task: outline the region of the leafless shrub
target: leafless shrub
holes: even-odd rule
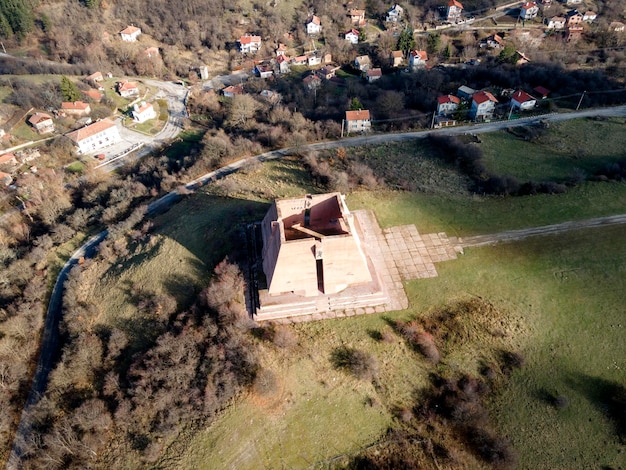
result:
[[[297,336],[292,327],[285,325],[279,325],[275,327],[272,340],[274,344],[280,348],[285,349],[292,349],[298,344],[298,340]]]
[[[339,347],[332,352],[331,361],[336,368],[347,370],[357,378],[365,380],[373,380],[377,378],[378,374],[378,363],[375,357],[368,353],[354,348],[344,347]]]

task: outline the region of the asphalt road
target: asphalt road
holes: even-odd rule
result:
[[[287,148],[268,152],[241,160],[201,176],[185,185],[187,189],[194,190],[236,171],[256,161],[261,162],[280,158],[291,154],[295,151],[322,150],[344,147],[370,145],[407,141],[424,138],[432,134],[455,135],[470,133],[474,134],[498,131],[512,126],[531,125],[541,121],[556,122],[583,117],[600,116],[613,116],[626,117],[626,105],[617,107],[586,110],[563,114],[553,114],[524,118],[511,121],[503,121],[407,133],[356,136],[329,142],[321,142],[304,145],[298,148]],[[57,360],[59,345],[58,327],[62,312],[63,285],[71,268],[76,265],[81,256],[91,257],[99,243],[106,237],[107,233],[105,230],[91,239],[74,253],[60,272],[52,292],[45,320],[39,359],[29,395],[20,420],[6,469],[19,469],[24,439],[29,433],[31,424],[28,418],[28,411],[40,398],[46,389],[48,376]],[[610,217],[565,223],[486,236],[469,237],[460,241],[461,246],[477,246],[519,239],[524,237],[554,233],[581,228],[626,223],[626,214]],[[148,216],[167,210],[182,197],[176,190],[153,202],[148,207]],[[184,104],[181,108],[172,108],[181,120],[184,115]],[[176,120],[173,121],[171,133],[176,133]],[[173,98],[178,95],[168,90]]]

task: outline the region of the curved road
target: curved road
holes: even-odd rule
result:
[[[512,126],[530,125],[543,121],[557,122],[576,118],[598,116],[626,117],[626,105],[616,107],[586,110],[563,114],[553,114],[524,118],[511,121],[503,121],[408,133],[372,135],[365,135],[334,141],[309,144],[298,147],[276,150],[240,160],[199,177],[185,185],[186,190],[194,190],[232,173],[254,162],[261,162],[281,158],[297,151],[334,149],[340,147],[375,145],[386,143],[407,141],[424,138],[432,134],[451,135],[492,132],[505,129]],[[30,432],[30,422],[27,411],[40,399],[46,388],[48,376],[56,361],[58,354],[58,327],[62,312],[63,285],[71,268],[75,266],[81,257],[92,257],[98,244],[104,240],[108,232],[104,231],[92,238],[74,253],[61,270],[52,291],[44,325],[38,365],[33,378],[32,386],[23,411],[6,468],[11,470],[20,468],[20,456],[22,455],[24,438]],[[542,227],[510,231],[492,235],[470,237],[459,240],[459,245],[465,247],[478,246],[522,239],[531,236],[544,235],[583,228],[626,223],[626,215],[613,216],[558,224]],[[183,197],[175,190],[148,205],[147,215],[152,215],[165,211]]]

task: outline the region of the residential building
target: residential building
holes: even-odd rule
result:
[[[391,23],[395,23],[399,22],[402,18],[404,10],[403,9],[400,5],[396,4],[388,10],[386,17],[386,21]]]
[[[329,80],[334,77],[336,72],[336,68],[330,65],[328,65],[323,67],[317,71],[317,75],[321,78],[325,80]]]
[[[548,29],[564,29],[567,21],[565,17],[557,16],[556,16],[546,19],[546,25]]]
[[[567,15],[566,22],[566,27],[570,28],[574,27],[578,27],[582,26],[583,20],[583,16],[579,11],[575,10],[571,10]]]
[[[232,86],[225,87],[222,91],[224,97],[232,98],[236,95],[240,95],[244,94],[244,91],[243,86],[239,85],[230,85]]]
[[[437,114],[445,116],[450,115],[456,111],[461,101],[459,97],[449,94],[437,98]]]
[[[152,119],[156,119],[156,112],[152,104],[144,101],[139,104],[135,104],[132,111],[133,120],[138,123],[142,123]]]
[[[569,5],[577,5],[582,3],[582,0],[566,0],[566,4]]]
[[[499,49],[504,47],[504,42],[502,36],[499,34],[494,34],[479,42],[479,48]]]
[[[273,74],[273,69],[266,65],[256,65],[253,71],[258,77],[263,78],[268,78],[272,76]]]
[[[103,81],[104,80],[103,75],[101,72],[98,71],[86,77],[86,80],[93,84],[96,87],[98,83]]]
[[[350,42],[352,44],[358,44],[359,40],[359,31],[354,29],[351,29],[351,30],[347,32],[344,34],[345,40]]]
[[[209,71],[208,66],[204,65],[200,65],[198,69],[199,71],[201,81],[202,80],[208,80],[209,76]]]
[[[287,49],[286,45],[282,43],[279,43],[278,47],[276,48],[275,53],[277,57],[286,55]]]
[[[533,91],[536,95],[542,99],[544,99],[548,97],[548,96],[551,92],[550,90],[542,86],[538,86],[533,89]]]
[[[61,112],[67,115],[78,116],[85,116],[91,113],[91,109],[89,104],[81,101],[77,101],[73,102],[61,102]]]
[[[261,224],[261,231],[263,243],[262,262],[269,296],[288,294],[305,297],[336,294],[352,286],[362,285],[373,281],[354,221],[353,216],[348,209],[343,196],[339,193],[309,195],[298,198],[276,200],[269,209]]]
[[[524,20],[529,20],[537,17],[539,10],[537,3],[533,1],[534,2],[526,2],[521,5],[519,17]]]
[[[428,59],[426,51],[422,51],[412,50],[409,55],[409,67],[413,69],[425,66]]]
[[[307,65],[310,67],[316,66],[321,64],[322,63],[322,59],[320,56],[314,55],[308,55],[307,60]]]
[[[381,78],[382,76],[382,69],[380,68],[371,68],[366,71],[366,79],[368,82],[372,82]]]
[[[136,42],[138,37],[142,32],[140,28],[139,28],[132,25],[128,26],[119,33],[123,41],[128,42]]]
[[[463,85],[464,86],[460,86],[457,90],[457,96],[462,99],[471,99],[471,98],[476,92],[476,90],[470,87]]]
[[[305,24],[306,28],[306,31],[308,35],[316,35],[320,33],[321,33],[322,29],[321,22],[320,18],[314,15],[312,15],[307,21]]]
[[[116,83],[117,91],[122,97],[129,98],[134,97],[139,95],[139,90],[136,82],[130,82],[126,80],[122,80],[122,81]]]
[[[50,115],[43,113],[36,112],[30,117],[28,121],[30,125],[34,127],[34,128],[39,134],[43,134],[51,132],[55,130],[53,121]]]
[[[449,0],[447,6],[446,15],[446,19],[448,22],[457,23],[461,18],[463,10],[463,5],[459,1],[455,0]]]
[[[246,34],[246,35],[240,37],[239,42],[240,53],[244,54],[248,53],[253,54],[257,53],[261,49],[262,41],[260,36]]]
[[[92,100],[97,103],[101,101],[104,96],[100,91],[92,89],[84,91],[81,92],[88,98]]]
[[[369,110],[357,110],[353,111],[346,111],[345,124],[347,133],[356,132],[365,132],[371,130],[371,123],[370,114]]]
[[[398,67],[402,65],[403,64],[404,56],[403,52],[399,50],[395,51],[392,51],[390,55],[391,63],[392,67]]]
[[[317,74],[313,74],[308,76],[303,79],[303,83],[307,86],[308,89],[312,90],[320,87],[322,79],[317,75],[321,72],[319,71],[318,70]]]
[[[364,26],[366,22],[365,19],[365,12],[364,10],[354,9],[350,9],[348,12],[348,16],[349,16],[352,24],[356,26]]]
[[[16,166],[18,162],[16,156],[12,153],[7,153],[0,155],[0,167],[7,168]]]
[[[6,186],[10,186],[12,184],[13,180],[12,176],[8,173],[7,173],[0,171],[0,185]]]
[[[290,59],[288,56],[284,55],[279,55],[276,59],[276,61],[278,65],[279,73],[284,74],[290,73],[290,69],[289,64]]]
[[[471,119],[478,121],[488,120],[492,118],[495,108],[495,104],[499,102],[491,93],[484,91],[480,91],[475,93],[472,97],[470,112]]]
[[[69,133],[67,135],[76,145],[80,154],[89,154],[115,144],[121,141],[119,132],[115,123],[107,119],[104,119]]]
[[[609,31],[618,32],[624,32],[626,28],[626,26],[623,22],[615,21],[610,23],[609,27]]]
[[[355,68],[356,68],[362,72],[366,71],[371,68],[371,61],[368,55],[363,55],[361,56],[357,56],[354,62],[354,64]]]
[[[511,104],[512,108],[517,109],[521,111],[529,110],[534,108],[536,104],[536,99],[527,93],[522,90],[516,90],[511,97]]]
[[[147,58],[153,58],[158,57],[160,56],[160,52],[158,47],[152,46],[147,48],[143,51],[144,56]]]
[[[597,16],[598,15],[594,12],[592,11],[588,11],[583,14],[583,22],[591,23],[592,22],[596,20]]]

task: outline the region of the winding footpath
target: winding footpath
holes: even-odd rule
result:
[[[552,114],[523,118],[512,121],[503,121],[416,132],[374,135],[363,135],[334,141],[314,143],[295,147],[271,151],[237,161],[202,176],[188,183],[184,186],[187,191],[192,191],[217,180],[255,162],[262,162],[278,159],[301,151],[318,151],[338,148],[401,142],[425,138],[432,134],[450,135],[473,134],[499,131],[511,127],[537,124],[541,121],[556,122],[572,119],[597,116],[610,117],[626,117],[626,105],[607,108],[593,109],[563,114]],[[22,413],[6,468],[10,470],[19,469],[25,441],[30,432],[32,425],[29,410],[38,402],[45,392],[49,375],[57,360],[59,352],[59,324],[62,314],[62,301],[64,285],[70,271],[83,258],[88,258],[94,255],[98,246],[106,237],[108,233],[106,230],[94,236],[75,252],[60,271],[51,294],[43,329],[38,363],[33,379],[31,388]],[[501,232],[497,234],[476,236],[459,239],[458,244],[463,247],[479,246],[520,240],[529,237],[561,233],[567,231],[626,223],[626,214],[577,221],[571,221],[547,226]],[[166,211],[183,197],[176,189],[148,205],[147,215],[151,216]],[[180,109],[176,109],[176,119],[182,117]],[[172,127],[177,128],[179,123],[175,121]]]

